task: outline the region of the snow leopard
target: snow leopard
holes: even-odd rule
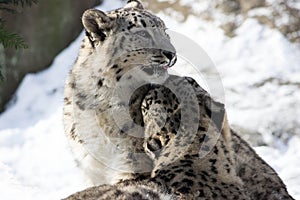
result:
[[[177,62],[176,51],[166,30],[166,26],[162,20],[144,8],[139,0],[129,0],[127,4],[122,8],[107,12],[94,9],[87,10],[83,15],[82,20],[86,33],[82,43],[78,58],[68,76],[65,88],[64,107],[64,128],[77,163],[83,170],[94,187],[68,198],[73,199],[88,199],[86,195],[91,199],[106,199],[108,194],[117,199],[132,199],[144,192],[148,199],[158,199],[162,197],[184,199],[293,199],[288,194],[285,186],[274,170],[255,153],[253,149],[230,128],[227,119],[224,104],[214,101],[206,91],[192,78],[170,75],[167,70]]]

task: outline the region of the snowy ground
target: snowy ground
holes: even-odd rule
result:
[[[269,145],[256,148],[257,152],[276,170],[287,185],[289,191],[295,199],[300,199],[300,133],[299,129],[300,101],[299,83],[300,77],[300,48],[290,43],[278,32],[262,26],[253,20],[249,19],[238,29],[237,37],[229,39],[224,36],[221,30],[210,24],[191,17],[182,25],[161,13],[160,16],[164,19],[171,30],[175,30],[192,38],[205,50],[215,63],[220,73],[225,90],[227,107],[230,122],[244,128],[262,133],[263,139]],[[63,88],[66,75],[76,58],[82,36],[58,55],[50,68],[40,73],[27,75],[17,92],[15,101],[6,112],[0,115],[0,199],[59,199],[86,187],[81,173],[76,167],[68,148],[67,142],[63,132],[62,119]],[[122,6],[119,1],[106,0],[100,8],[105,11]],[[271,135],[278,130],[287,133],[289,139],[287,143],[283,141],[274,139]]]

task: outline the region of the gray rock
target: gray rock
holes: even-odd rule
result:
[[[11,99],[19,84],[27,73],[34,73],[42,70],[48,67],[56,55],[73,41],[78,35],[81,32],[82,28],[80,17],[85,10],[96,5],[100,4],[100,0],[75,1],[71,0],[52,0],[50,1],[41,1],[31,7],[22,8],[17,8],[17,13],[4,13],[2,10],[1,16],[5,21],[6,28],[12,32],[17,33],[24,38],[29,47],[28,49],[14,50],[16,49],[4,49],[0,47],[0,112],[4,110],[6,104]]]

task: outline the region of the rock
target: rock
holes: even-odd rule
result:
[[[97,0],[80,1],[66,0],[52,0],[50,1],[40,1],[31,7],[22,8],[17,8],[17,13],[0,13],[5,22],[6,28],[12,32],[17,33],[24,38],[29,47],[28,49],[15,50],[15,49],[4,49],[0,47],[0,73],[2,77],[0,80],[0,112],[4,110],[6,104],[11,99],[23,77],[28,73],[34,73],[42,70],[48,67],[56,55],[73,41],[78,35],[81,32],[82,28],[80,17],[85,10],[96,5],[100,4],[101,1]]]
[[[184,3],[180,0],[169,1],[149,0],[146,4],[148,8],[154,12],[162,12],[173,17],[176,16],[182,16],[180,22],[184,22],[190,15],[196,16],[200,19],[215,22],[223,29],[225,34],[230,37],[235,37],[235,31],[243,22],[249,18],[253,18],[257,20],[262,24],[278,30],[287,38],[292,42],[300,43],[300,10],[295,0],[283,0],[273,1],[271,6],[266,0],[201,0],[203,1],[195,0],[191,0],[187,3]],[[256,9],[261,9],[265,12],[256,12]]]
[[[247,12],[252,9],[265,6],[266,3],[265,0],[239,0],[239,4],[241,9],[243,13]]]
[[[234,32],[237,26],[238,25],[234,22],[229,22],[225,24],[223,24],[220,26],[224,31],[225,34],[229,37],[233,37],[235,36],[235,32]]]
[[[222,10],[223,12],[228,14],[233,13],[239,12],[240,8],[240,5],[238,1],[234,0],[217,0],[216,8]]]

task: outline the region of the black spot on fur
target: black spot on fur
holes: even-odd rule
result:
[[[211,196],[214,198],[218,197],[218,195],[216,193],[212,192],[213,195]]]
[[[145,26],[146,28],[146,24],[144,20],[142,18],[141,22],[144,28]]]
[[[81,110],[85,110],[85,106],[79,101],[77,101],[75,102],[79,109]]]
[[[164,156],[167,157],[168,157],[170,153],[168,152],[169,153],[165,153]]]
[[[157,104],[161,104],[161,100],[156,100],[155,103]]]
[[[99,88],[103,86],[103,79],[99,79],[98,83],[97,84]]]
[[[205,181],[206,182],[209,180],[206,178],[207,177],[202,174],[201,175],[201,180]]]
[[[205,197],[204,192],[203,190],[199,190],[199,194],[198,197]]]
[[[70,102],[69,98],[65,97],[64,100],[65,104],[67,105],[71,104],[71,100]]]
[[[143,197],[140,193],[136,192],[132,192],[134,193],[131,193],[132,199],[143,199]]]
[[[127,29],[129,30],[136,26],[135,24],[132,24],[128,26]]]
[[[83,144],[85,142],[82,140],[78,140],[78,143]]]
[[[214,183],[218,182],[217,181],[217,179],[215,178],[211,178],[211,181]]]
[[[198,131],[206,131],[206,128],[199,125],[198,127]]]
[[[180,173],[184,171],[181,167],[180,169],[175,170],[174,172],[176,173]]]
[[[180,160],[180,163],[186,163],[193,164],[193,161],[189,160]]]
[[[120,80],[121,76],[117,76],[116,79],[118,82]]]
[[[209,163],[210,161],[213,165],[218,161],[215,159],[209,159]]]
[[[151,139],[151,140],[147,142],[147,148],[151,151],[155,151],[161,149],[162,147],[161,141],[158,139]]]
[[[124,69],[118,69],[116,72],[116,74],[118,74]]]
[[[189,171],[188,171],[184,173],[186,174],[185,175],[189,177],[196,177],[195,174]]]
[[[219,151],[217,147],[215,145],[213,152],[217,155]]]
[[[186,187],[182,187],[178,189],[178,193],[179,192],[183,194],[188,194],[190,190],[190,188]]]
[[[114,193],[114,196],[118,197],[122,195],[123,194],[122,191],[121,191],[117,189],[116,189]]]
[[[187,185],[191,186],[195,183],[191,180],[186,178],[181,181],[188,184]]]
[[[179,182],[175,182],[170,185],[173,187],[177,187],[179,184]]]
[[[71,82],[70,85],[73,90],[74,88],[75,90],[76,86],[75,82]]]
[[[211,171],[216,174],[218,174],[218,171],[216,167],[215,166],[211,166]]]

